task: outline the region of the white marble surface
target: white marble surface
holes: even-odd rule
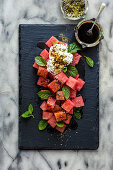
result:
[[[103,25],[105,39],[102,42],[100,46],[100,145],[98,151],[30,151],[19,151],[18,148],[18,24],[52,24],[73,23],[63,19],[59,6],[59,0],[0,0],[0,170],[59,170],[57,169],[68,170],[113,170],[113,91],[113,40],[113,0],[103,0],[103,1],[107,3],[107,6],[102,15],[99,22]],[[97,13],[98,8],[102,1],[102,0],[89,0],[89,10],[87,16],[88,18],[94,17]]]

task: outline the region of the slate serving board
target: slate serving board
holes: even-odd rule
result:
[[[90,150],[97,149],[99,145],[99,48],[97,45],[96,47],[83,50],[82,54],[93,58],[95,64],[94,68],[90,68],[85,62],[85,81],[86,83],[82,91],[82,95],[84,99],[85,103],[85,107],[83,109],[83,116],[81,120],[77,120],[78,127],[74,130],[68,128],[63,135],[58,132],[56,131],[48,131],[50,130],[40,131],[38,129],[38,123],[41,119],[42,112],[39,106],[40,106],[41,102],[40,98],[38,98],[37,93],[41,88],[36,85],[38,78],[35,70],[32,66],[34,62],[34,57],[39,55],[42,50],[37,47],[37,42],[42,41],[46,42],[52,35],[58,38],[58,34],[62,33],[69,38],[69,43],[75,41],[74,34],[74,29],[75,25],[20,25],[19,28],[19,140],[18,144],[20,149],[50,149],[73,150],[78,150],[82,149],[82,150],[86,149]],[[23,119],[20,115],[26,111],[30,103],[34,108],[34,114],[35,118]]]

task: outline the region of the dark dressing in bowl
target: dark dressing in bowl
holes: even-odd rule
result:
[[[91,22],[88,22],[84,23],[79,27],[78,32],[78,36],[79,40],[85,43],[90,44],[95,43],[99,38],[99,33],[100,35],[99,30],[99,29],[97,25],[95,25],[92,31],[94,33],[92,35],[88,35],[87,31],[92,27],[93,23]]]

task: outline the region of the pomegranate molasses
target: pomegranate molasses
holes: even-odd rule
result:
[[[89,22],[85,22],[87,23],[84,23],[79,27],[78,32],[78,37],[80,40],[81,41],[85,43],[90,44],[95,43],[99,38],[99,27],[98,29],[97,25],[95,25],[92,31],[94,33],[92,35],[88,35],[87,31],[92,27],[93,23]]]

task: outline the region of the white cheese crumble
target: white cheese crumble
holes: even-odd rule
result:
[[[67,50],[67,45],[60,44],[56,44],[56,45],[50,47],[49,54],[49,59],[47,63],[47,68],[48,72],[54,72],[52,73],[56,74],[61,71],[63,67],[68,65],[72,62],[73,58],[73,56],[70,52],[69,54]]]

